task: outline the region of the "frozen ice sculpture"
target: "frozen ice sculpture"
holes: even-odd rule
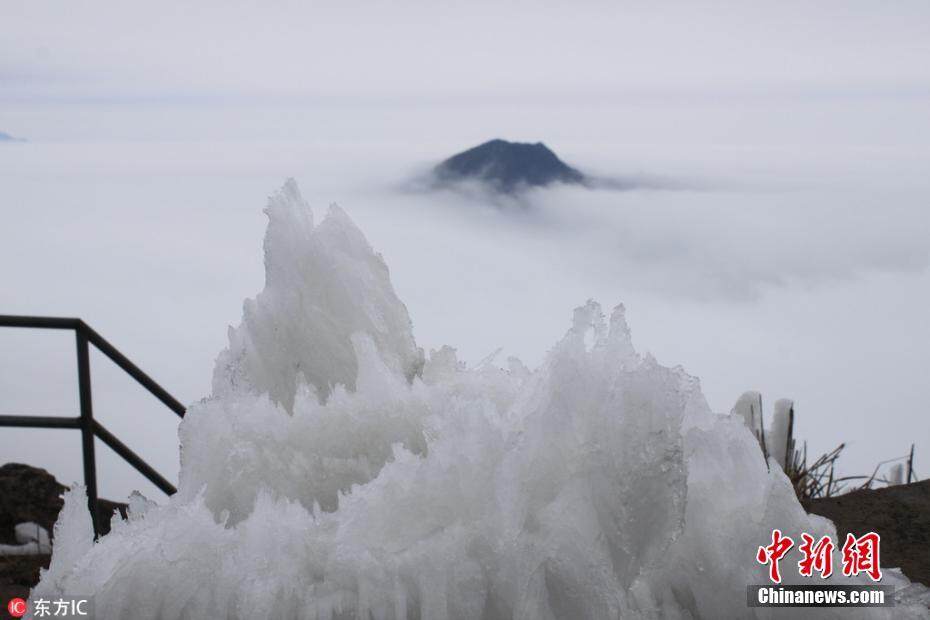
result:
[[[746,606],[746,584],[766,583],[768,569],[755,561],[755,549],[769,540],[772,529],[836,535],[830,521],[804,513],[780,467],[765,462],[755,436],[739,416],[716,416],[708,408],[696,378],[634,351],[621,305],[606,317],[592,300],[575,310],[569,329],[535,371],[512,359],[507,367],[464,368],[450,347],[431,352],[426,361],[415,343],[407,310],[394,293],[386,265],[345,213],[335,206],[317,226],[293,180],[269,199],[265,250],[266,286],[257,297],[245,302],[242,322],[217,360],[212,397],[191,406],[180,427],[181,465],[179,492],[162,506],[134,495],[127,520],[116,519],[111,533],[94,543],[80,486],[70,491],[56,531],[53,562],[32,595],[93,594],[100,618],[164,619],[201,618],[544,619],[801,617],[805,610],[751,609]],[[927,618],[925,607],[901,605],[885,609],[806,610],[811,617]],[[784,570],[785,583],[802,582],[796,571]],[[906,585],[906,580],[889,571],[886,583]]]

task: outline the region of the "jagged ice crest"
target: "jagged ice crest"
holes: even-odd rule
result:
[[[766,569],[755,562],[754,553],[775,528],[836,535],[830,521],[804,513],[780,467],[767,465],[743,417],[712,415],[694,377],[634,351],[622,305],[606,316],[593,300],[576,309],[568,330],[536,370],[517,361],[466,368],[448,346],[425,355],[416,345],[408,312],[393,290],[385,263],[342,209],[333,206],[318,225],[292,179],[268,200],[264,290],[244,303],[242,324],[229,330],[229,346],[217,356],[212,396],[191,406],[180,427],[181,469],[178,493],[162,505],[133,496],[127,521],[115,517],[112,532],[94,544],[80,486],[70,490],[56,532],[53,560],[32,595],[93,594],[100,618],[207,618],[544,619],[776,617],[781,610],[746,608],[745,585],[765,582]],[[902,607],[836,611],[833,617],[927,618],[926,609]]]

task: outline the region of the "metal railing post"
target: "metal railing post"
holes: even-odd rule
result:
[[[0,327],[67,330],[75,331],[77,360],[80,413],[80,417],[12,415],[0,415],[0,427],[74,429],[80,429],[82,436],[82,452],[84,479],[95,538],[99,537],[102,531],[98,513],[98,493],[95,458],[95,437],[99,439],[167,495],[175,494],[176,488],[107,429],[94,419],[93,414],[89,349],[91,344],[179,417],[184,418],[186,408],[182,404],[105,339],[83,321],[77,318],[42,317],[9,315],[0,315]]]
[[[75,330],[76,337],[80,414],[80,426],[82,437],[82,447],[84,479],[95,539],[99,536],[100,530],[98,522],[98,497],[95,462],[95,439],[91,387],[89,353],[88,338],[80,327]]]

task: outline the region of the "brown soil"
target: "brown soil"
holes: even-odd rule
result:
[[[859,536],[870,531],[877,532],[881,537],[880,555],[882,567],[899,567],[908,578],[930,586],[930,479],[909,484],[871,490],[855,491],[835,497],[813,500],[806,507],[808,511],[831,519],[836,525],[840,546],[849,532]]]

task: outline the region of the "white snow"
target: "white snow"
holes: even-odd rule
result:
[[[334,206],[317,227],[292,180],[269,201],[265,244],[266,286],[256,299],[245,303],[242,326],[230,330],[230,345],[217,359],[213,396],[191,406],[180,428],[181,466],[179,492],[162,506],[134,496],[127,521],[114,519],[112,532],[93,545],[81,489],[70,490],[56,533],[53,561],[32,595],[91,594],[102,618],[289,618],[462,619],[803,617],[804,610],[748,609],[746,584],[766,583],[767,571],[754,557],[776,526],[787,533],[836,534],[830,521],[804,513],[780,467],[767,467],[754,434],[756,419],[711,414],[696,378],[634,351],[622,305],[606,316],[593,300],[576,309],[569,328],[538,369],[530,370],[514,359],[501,369],[489,362],[468,370],[448,347],[431,352],[423,367],[405,308],[393,292],[386,266],[343,211]],[[816,610],[816,617],[928,618],[925,607],[902,605],[886,609]],[[804,582],[791,567],[799,559],[794,551],[783,562],[785,583]],[[907,586],[905,578],[890,573],[885,583]]]
[[[23,555],[46,554],[51,553],[51,547],[49,535],[47,530],[38,524],[33,522],[24,522],[14,525],[14,537],[17,544],[10,545],[6,544],[0,544],[0,556]]]

